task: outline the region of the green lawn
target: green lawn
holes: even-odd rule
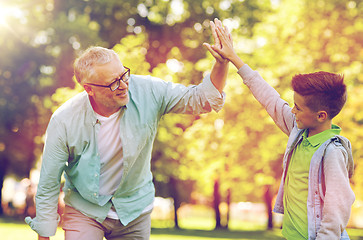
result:
[[[231,231],[219,230],[213,231],[185,229],[177,230],[173,229],[159,228],[153,228],[152,231],[151,240],[206,240],[210,239],[223,240],[233,239],[237,240],[248,239],[262,239],[277,240],[282,239],[280,233],[279,229],[272,231]],[[27,225],[20,223],[8,223],[2,222],[0,225],[0,232],[1,240],[20,240],[27,239],[25,240],[37,239],[36,233],[31,230]],[[58,229],[56,236],[51,238],[53,240],[63,240],[64,238],[62,229]]]
[[[282,238],[280,229],[275,229],[271,231],[255,230],[244,231],[208,230],[184,229],[178,230],[170,228],[152,228],[151,240],[237,240],[258,239],[281,240]],[[37,239],[37,235],[24,223],[7,219],[0,219],[0,236],[1,240],[26,240]],[[352,240],[363,240],[363,229],[347,229],[350,235]],[[64,238],[62,229],[58,229],[56,236],[51,238],[51,240],[63,240]]]
[[[228,240],[233,239],[237,240],[252,239],[260,239],[279,240],[283,239],[280,234],[280,230],[278,229],[271,231],[238,231],[216,230],[211,231],[201,230],[183,229],[179,230],[171,229],[157,229],[153,228],[152,233],[151,240],[208,240],[212,239],[219,240]]]

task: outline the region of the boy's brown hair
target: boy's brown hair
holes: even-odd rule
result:
[[[295,92],[305,97],[306,104],[311,110],[317,112],[323,110],[327,112],[329,120],[333,118],[340,112],[344,105],[346,101],[347,97],[346,86],[344,83],[344,75],[320,71],[320,72],[311,73],[307,74],[299,74],[295,75],[292,79],[292,87]]]

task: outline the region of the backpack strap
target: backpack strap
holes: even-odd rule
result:
[[[325,152],[324,153],[324,157],[323,155],[322,161],[319,168],[319,187],[320,199],[321,197],[322,201],[324,201],[326,189],[325,182],[324,166],[324,162]]]
[[[332,143],[339,144],[344,147],[344,148],[347,152],[347,154],[351,154],[351,150],[350,142],[345,140],[345,138],[339,135],[335,135],[334,137],[330,138],[330,142],[327,144],[326,144],[319,169],[319,181],[318,179],[319,187],[319,191],[321,199],[324,201],[325,194],[326,190],[325,178],[324,169],[324,163],[326,150],[330,143],[331,144]],[[353,175],[353,171],[351,172],[349,172],[349,177]]]

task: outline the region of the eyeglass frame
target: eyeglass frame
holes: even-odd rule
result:
[[[120,85],[120,81],[123,81],[121,82],[127,83],[129,81],[130,77],[130,68],[124,66],[124,67],[126,70],[120,77],[116,78],[117,79],[108,85],[102,85],[90,83],[84,83],[86,84],[99,87],[104,87],[109,88],[112,92],[116,91],[119,87]],[[117,86],[114,90],[110,87],[115,83],[118,82]],[[123,78],[127,73],[128,77],[126,81],[123,80]]]

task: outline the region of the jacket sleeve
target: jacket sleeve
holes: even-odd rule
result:
[[[152,90],[155,100],[159,103],[161,116],[168,113],[178,113],[199,115],[200,114],[210,112],[213,110],[217,112],[220,111],[224,104],[225,100],[225,93],[221,93],[216,89],[211,81],[209,73],[199,85],[183,86],[185,85],[170,82],[166,82],[160,79],[155,78],[151,78],[152,82]]]
[[[61,177],[68,159],[68,151],[65,142],[65,132],[61,130],[61,125],[52,117],[48,126],[46,134],[46,139],[44,149],[40,177],[36,195],[36,217],[32,220],[29,216],[24,220],[29,226],[41,236],[46,237],[55,235],[60,218],[57,212],[61,181]]]
[[[295,123],[295,116],[291,113],[291,108],[287,102],[280,98],[279,93],[265,81],[257,71],[253,71],[246,63],[238,70],[238,74],[242,77],[244,83],[250,90],[254,96],[261,104],[266,110],[276,124],[285,134],[289,135]]]
[[[349,167],[347,151],[342,147],[334,147],[329,145],[330,150],[325,152],[324,167],[325,185],[326,187],[324,201],[324,205],[322,211],[322,219],[320,228],[317,234],[317,239],[340,239],[341,234],[347,226],[350,217],[351,207],[355,199],[355,196],[350,186],[348,169]]]

